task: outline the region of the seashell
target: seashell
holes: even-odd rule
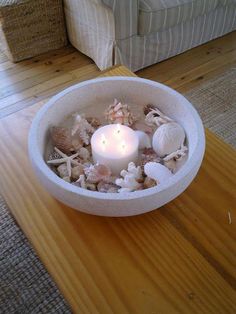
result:
[[[74,185],[88,190],[95,191],[96,191],[96,185],[92,183],[87,182],[85,177],[86,176],[82,174],[77,181],[72,184]]]
[[[98,118],[94,117],[90,117],[86,118],[86,119],[91,126],[96,129],[101,126],[101,123]]]
[[[134,132],[137,134],[137,135],[139,139],[139,149],[150,148],[151,148],[151,142],[150,138],[145,132],[138,130]]]
[[[84,174],[84,166],[81,164],[79,164],[79,165],[72,168],[71,171],[71,175],[72,179],[77,180],[79,179],[80,175]]]
[[[66,176],[62,178],[63,180],[69,183],[71,182],[70,179],[70,177],[68,176]]]
[[[85,179],[85,175],[83,174],[79,176],[79,178],[75,183],[75,185],[85,189],[87,188]]]
[[[151,109],[150,112],[148,112],[145,118],[145,123],[150,126],[156,126],[158,127],[162,125],[163,124],[170,123],[168,122],[173,122],[173,120],[167,116],[162,113],[158,108],[154,108],[156,109]]]
[[[90,138],[92,133],[93,134],[95,130],[93,126],[83,117],[81,115],[77,114],[78,115],[75,115],[74,121],[71,132],[71,135],[74,136],[77,134],[83,142],[84,144],[88,145],[90,142]]]
[[[73,135],[71,140],[72,142],[72,147],[73,147],[75,151],[78,151],[81,147],[82,149],[82,147],[84,143],[82,139],[77,135]]]
[[[159,183],[163,183],[167,180],[172,176],[173,176],[172,172],[167,168],[159,163],[151,162],[150,162],[144,165],[144,172],[147,176],[148,177],[155,180],[157,184]]]
[[[58,149],[67,154],[73,151],[72,139],[71,137],[70,130],[66,128],[62,127],[52,127],[51,130],[51,137],[54,144]]]
[[[101,164],[98,164],[94,165],[90,165],[87,169],[86,167],[84,171],[86,175],[86,177],[88,182],[93,183],[98,183],[98,182],[103,180],[104,181],[108,179],[111,175],[111,170],[105,165]]]
[[[84,147],[81,147],[78,152],[79,153],[79,157],[83,159],[85,161],[89,160],[90,156],[90,153],[88,149]]]
[[[100,181],[97,186],[97,190],[100,192],[105,193],[117,193],[119,188],[116,184],[110,182]]]
[[[185,133],[183,128],[179,124],[175,122],[171,122],[171,123],[164,124],[159,127],[155,132],[153,136],[152,143],[153,148],[155,152],[156,152],[158,156],[163,157],[176,151],[183,145],[185,138]]]
[[[149,149],[144,149],[141,155],[141,166],[144,166],[146,163],[151,162],[157,162],[157,163],[161,161],[160,157],[158,157],[156,153],[152,148],[147,148]]]
[[[136,120],[136,118],[131,112],[130,108],[127,104],[123,104],[115,99],[113,104],[108,107],[105,112],[105,117],[107,121],[111,124],[122,124],[127,126],[131,126]]]
[[[166,161],[164,159],[163,164],[166,168],[167,167],[173,174],[175,171],[177,166],[177,162],[174,158]]]
[[[87,181],[86,186],[86,188],[87,190],[96,191],[96,185],[92,183],[88,183]]]
[[[150,112],[153,110],[157,109],[157,107],[151,104],[148,104],[144,106],[143,111],[143,112],[145,116]]]
[[[149,177],[146,177],[143,184],[144,189],[150,188],[156,186],[157,184],[156,180],[153,179]]]
[[[57,167],[57,171],[59,175],[61,178],[68,177],[69,177],[68,167],[67,167],[66,163],[64,163],[62,164]]]

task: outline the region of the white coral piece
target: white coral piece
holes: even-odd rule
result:
[[[130,162],[127,170],[122,170],[120,174],[123,178],[117,178],[115,182],[116,184],[117,185],[121,187],[118,191],[120,193],[127,192],[131,192],[136,190],[140,188],[141,184],[137,181],[140,180],[142,177],[142,171],[140,166],[136,167],[134,163],[132,162]]]
[[[165,162],[169,161],[173,159],[180,160],[185,156],[187,151],[188,151],[188,148],[182,144],[180,148],[176,151],[171,153],[164,158],[163,159]]]
[[[73,137],[76,133],[77,133],[86,145],[88,145],[90,141],[90,136],[95,130],[89,122],[84,118],[80,115],[78,113],[75,117],[75,121],[74,122],[71,133]]]
[[[167,116],[162,113],[159,109],[155,108],[156,109],[153,109],[146,115],[145,120],[146,124],[150,126],[156,126],[158,127],[165,123],[172,122],[173,120]]]

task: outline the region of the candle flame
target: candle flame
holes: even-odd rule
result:
[[[101,141],[103,145],[105,145],[107,141],[106,142],[106,138],[104,134],[102,134],[101,137]]]
[[[116,133],[119,135],[121,131],[121,126],[122,125],[118,124],[116,126]]]
[[[123,142],[122,140],[121,145],[122,152],[124,152],[126,148],[126,144],[124,140]]]

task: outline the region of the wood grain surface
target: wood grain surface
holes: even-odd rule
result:
[[[4,118],[0,122],[1,139],[0,144],[0,189],[17,221],[34,246],[42,261],[56,282],[75,313],[125,313],[160,314],[182,313],[217,314],[236,313],[236,254],[235,250],[236,228],[236,211],[235,204],[236,186],[235,182],[236,172],[236,152],[231,148],[206,129],[207,145],[205,157],[199,173],[193,182],[185,192],[173,201],[159,209],[140,216],[124,218],[114,218],[90,216],[79,212],[65,206],[49,195],[39,183],[32,171],[27,154],[27,137],[32,118],[45,101],[40,101],[35,105]],[[116,67],[103,75],[134,75],[123,67]],[[228,211],[231,215],[232,223],[229,224]]]
[[[0,53],[0,118],[25,107],[30,106],[40,101],[45,101],[50,97],[65,88],[81,81],[92,78],[100,74],[99,70],[92,60],[76,50],[75,48],[69,46],[58,50],[49,52],[45,54],[15,64],[6,59],[4,55]],[[185,92],[198,85],[218,75],[236,63],[236,31],[224,36],[164,61],[146,68],[137,72],[138,76],[151,79],[165,84],[181,92]]]

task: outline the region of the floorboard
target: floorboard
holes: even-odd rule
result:
[[[0,52],[0,118],[13,112],[42,101],[43,102],[53,95],[65,88],[81,81],[98,76],[101,72],[91,59],[79,52],[71,46],[67,46],[58,50],[49,52],[45,54],[17,63],[13,63],[7,59],[5,55]],[[224,71],[236,63],[236,31],[191,50],[139,71],[136,74],[141,77],[161,82],[181,92],[186,92],[208,80],[218,76]]]

